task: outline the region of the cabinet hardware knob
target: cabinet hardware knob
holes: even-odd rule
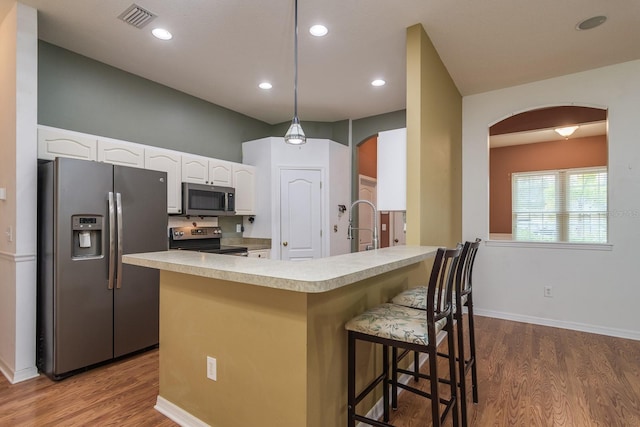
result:
[[[283,242],[283,246],[286,246],[284,247],[288,246],[288,242],[284,241],[286,242]]]

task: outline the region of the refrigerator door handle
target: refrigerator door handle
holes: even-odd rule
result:
[[[122,219],[123,213],[121,195],[121,193],[117,192],[116,195],[117,229],[117,263],[116,284],[116,288],[120,289],[122,285],[122,266],[123,244],[123,221]]]
[[[109,255],[108,278],[108,288],[109,290],[113,289],[114,285],[114,277],[115,255],[115,232],[116,232],[114,199],[113,192],[108,192],[108,202],[109,224]]]

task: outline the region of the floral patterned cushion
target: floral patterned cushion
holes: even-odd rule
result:
[[[422,310],[426,310],[426,302],[427,286],[419,286],[417,287],[408,289],[395,296],[391,301],[391,303],[413,308],[417,308]],[[453,299],[453,310],[456,311],[455,292],[452,297]],[[464,305],[467,299],[467,295],[462,296],[462,304]]]
[[[424,345],[428,345],[427,319],[425,311],[394,304],[386,303],[371,309],[352,319],[346,323],[345,329],[383,338],[387,338],[400,341]],[[436,322],[436,334],[443,329],[446,324],[446,318]]]

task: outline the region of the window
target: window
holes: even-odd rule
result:
[[[607,167],[587,168],[517,173],[512,174],[512,239],[520,241],[592,243],[607,243]]]

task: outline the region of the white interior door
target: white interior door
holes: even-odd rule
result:
[[[406,245],[405,217],[406,218],[404,211],[394,211],[390,213],[390,246]]]
[[[281,174],[280,185],[281,201],[280,214],[281,222],[280,226],[281,234],[281,259],[296,261],[322,257],[322,241],[321,182],[321,170],[282,169]]]
[[[358,206],[358,227],[362,230],[357,230],[358,242],[358,251],[364,251],[369,246],[373,246],[373,226],[374,222],[373,211],[368,204],[360,203]],[[367,200],[376,205],[376,197],[377,193],[376,188],[377,184],[376,179],[362,175],[359,176],[359,199],[363,200]]]

